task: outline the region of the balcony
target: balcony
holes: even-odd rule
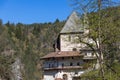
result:
[[[74,69],[83,69],[83,66],[65,66],[63,67],[55,67],[45,68],[42,69],[46,70],[61,70]]]

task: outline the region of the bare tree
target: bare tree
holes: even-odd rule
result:
[[[118,0],[114,1],[116,0],[71,0],[71,3],[70,3],[73,8],[80,13],[81,16],[83,16],[83,24],[86,24],[86,16],[87,16],[90,18],[88,18],[89,20],[87,20],[88,22],[87,26],[88,24],[89,26],[90,34],[86,35],[89,36],[90,36],[90,38],[94,41],[95,45],[94,46],[90,43],[89,42],[85,42],[84,39],[81,38],[81,35],[79,38],[80,42],[85,44],[89,47],[90,47],[95,53],[97,49],[98,51],[98,53],[96,53],[96,56],[99,62],[100,68],[100,72],[102,79],[103,80],[105,80],[104,75],[105,75],[104,66],[106,64],[104,59],[106,56],[104,55],[105,51],[104,46],[107,44],[103,43],[109,39],[107,39],[102,36],[109,36],[107,33],[107,35],[103,33],[107,30],[108,30],[108,33],[113,33],[109,30],[111,30],[110,28],[112,27],[108,27],[108,24],[106,24],[106,22],[109,23],[109,21],[113,20],[111,18],[111,20],[109,19],[105,20],[106,16],[109,14],[109,10],[108,13],[106,10],[105,12],[101,10],[109,9],[107,8],[118,6],[120,1]],[[90,17],[89,16],[89,13],[92,14],[92,17]],[[103,26],[104,26],[106,30],[103,30]],[[91,23],[92,21],[94,22],[91,26]],[[118,32],[120,30],[117,30],[117,31]],[[93,24],[94,24],[94,28],[93,26]],[[111,25],[109,25],[109,26],[113,26]],[[115,30],[119,28],[115,27],[117,28]],[[115,34],[118,35],[120,34]],[[118,38],[120,37],[115,37]],[[96,19],[94,20],[92,19]],[[92,20],[91,22],[90,20],[91,20]],[[112,42],[111,43],[112,45]]]

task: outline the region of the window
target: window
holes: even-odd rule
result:
[[[70,66],[73,66],[73,63],[70,63]]]
[[[77,51],[77,49],[75,48],[73,48],[73,51]]]
[[[78,73],[79,72],[75,72],[76,76]]]
[[[64,57],[62,57],[62,60],[64,60]]]
[[[52,59],[53,60],[55,60],[54,56]]]
[[[78,66],[81,64],[78,62],[77,65]]]
[[[63,74],[63,80],[68,80],[68,78],[67,74]]]
[[[52,67],[54,67],[54,64],[52,64]]]
[[[71,58],[74,59],[74,57]]]
[[[50,69],[50,65],[49,63],[49,67]]]
[[[62,63],[62,67],[64,67],[64,63]]]

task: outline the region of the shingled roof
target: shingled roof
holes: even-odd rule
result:
[[[78,12],[73,12],[69,17],[66,23],[60,33],[77,33],[75,32],[79,33],[77,32],[83,32],[83,25],[81,23],[80,18],[77,13]]]
[[[41,58],[41,59],[52,58],[67,57],[76,56],[84,56],[82,53],[81,55],[79,51],[61,51],[59,52],[53,52],[46,55]]]

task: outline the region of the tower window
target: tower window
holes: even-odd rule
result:
[[[68,39],[70,42],[71,40],[71,36],[69,34]]]
[[[73,48],[73,51],[77,51],[77,49],[75,48]]]

